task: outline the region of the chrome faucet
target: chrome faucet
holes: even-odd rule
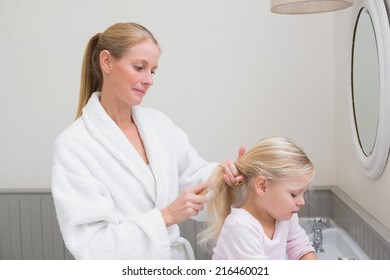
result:
[[[313,243],[312,243],[316,253],[323,252],[324,252],[324,250],[322,246],[323,241],[322,230],[325,225],[326,225],[327,221],[327,219],[321,218],[311,218],[310,220],[313,226],[314,235],[313,239]]]

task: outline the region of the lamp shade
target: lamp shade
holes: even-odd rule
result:
[[[320,13],[334,11],[339,10],[350,7],[353,3],[353,0],[271,0],[271,11],[275,13],[284,14],[305,14]]]

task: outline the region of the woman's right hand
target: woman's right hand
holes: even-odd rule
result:
[[[204,205],[207,201],[207,198],[203,195],[198,194],[207,187],[206,181],[204,182],[187,189],[180,194],[173,202],[166,207],[161,210],[161,212],[167,227],[174,224],[178,224],[188,219],[189,218],[198,214],[198,212],[204,209]]]
[[[223,178],[226,184],[227,184],[232,187],[236,186],[245,181],[245,180],[244,176],[240,174],[240,173],[237,169],[234,162],[230,160],[223,162],[224,171]],[[245,154],[246,150],[245,146],[241,146],[239,149],[238,154],[237,160],[238,160]]]

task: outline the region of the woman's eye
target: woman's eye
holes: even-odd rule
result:
[[[135,70],[138,71],[142,71],[144,68],[141,66],[135,66]]]
[[[291,192],[291,196],[294,198],[298,196],[297,195],[292,193]]]

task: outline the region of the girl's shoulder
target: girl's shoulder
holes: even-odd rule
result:
[[[253,236],[264,236],[264,231],[259,221],[254,218],[250,213],[243,209],[239,208],[232,208],[231,212],[225,220],[221,233],[223,235],[235,236],[235,238],[241,240],[246,239]]]
[[[245,209],[239,208],[235,208],[231,207],[231,212],[226,219],[226,223],[227,223],[233,226],[261,226],[259,222],[247,211]]]

